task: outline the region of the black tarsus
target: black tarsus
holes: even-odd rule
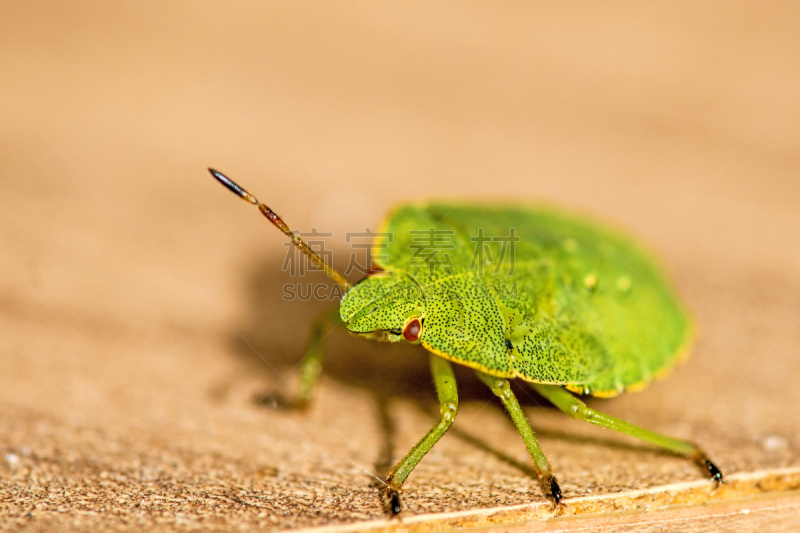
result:
[[[550,493],[555,502],[556,508],[560,504],[563,497],[560,487],[555,477],[551,475],[549,486]]]
[[[386,488],[386,495],[390,513],[394,516],[398,515],[401,511],[400,500],[398,491],[392,488]]]
[[[723,482],[723,475],[720,469],[709,459],[705,459],[704,462],[705,466],[711,477],[718,485]]]

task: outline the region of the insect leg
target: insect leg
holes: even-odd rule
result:
[[[441,357],[430,354],[430,366],[440,405],[440,419],[431,429],[392,470],[387,477],[386,499],[392,513],[396,514],[400,512],[399,489],[413,469],[449,428],[452,424],[458,411],[458,399],[456,383],[451,364]]]
[[[299,389],[296,395],[287,395],[277,390],[270,393],[260,400],[260,403],[283,409],[304,409],[308,407],[312,400],[315,387],[322,369],[322,359],[324,352],[325,339],[332,329],[345,326],[339,316],[338,309],[334,308],[323,312],[316,316],[313,322],[306,345],[306,356],[299,362],[297,372],[300,378]]]
[[[322,360],[324,352],[325,338],[331,330],[344,325],[339,315],[338,307],[321,313],[314,319],[306,346],[306,355],[301,362],[299,370],[300,378],[299,403],[301,407],[307,407],[311,402],[316,384],[322,369]]]
[[[574,418],[581,419],[635,437],[691,459],[707,471],[713,480],[718,483],[722,481],[723,477],[722,473],[703,451],[693,443],[663,435],[643,428],[611,416],[601,413],[590,408],[582,401],[560,386],[539,384],[530,384],[534,389],[557,407]]]
[[[540,481],[545,491],[549,493],[558,506],[562,498],[562,494],[556,478],[552,475],[550,465],[539,445],[531,427],[510,387],[508,380],[492,376],[476,371],[479,378],[490,387],[494,394],[499,397],[510,415],[532,458],[534,466],[538,473]]]

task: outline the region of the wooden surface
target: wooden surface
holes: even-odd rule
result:
[[[758,527],[769,527],[770,531],[795,531],[800,503],[800,469],[794,468],[732,475],[721,487],[711,489],[705,484],[696,482],[682,483],[647,489],[572,498],[569,503],[554,509],[550,503],[528,504],[408,517],[310,529],[316,533],[347,533],[351,531],[367,531],[373,533],[416,533],[478,529],[482,531],[598,531],[611,530],[662,531],[666,528],[683,531],[730,530],[752,531]]]
[[[20,529],[278,529],[345,526],[384,520],[377,481],[433,423],[436,405],[424,354],[412,347],[383,345],[333,334],[316,404],[304,415],[257,403],[267,392],[292,392],[310,320],[331,302],[281,300],[285,284],[326,284],[319,272],[296,278],[283,269],[286,239],[212,180],[204,168],[214,165],[253,189],[294,227],[332,233],[324,242],[338,268],[346,269],[352,249],[344,234],[374,229],[393,203],[419,197],[530,199],[603,218],[626,229],[657,250],[698,321],[698,341],[687,364],[642,392],[590,403],[605,412],[703,445],[726,474],[745,476],[800,466],[800,328],[800,65],[799,7],[793,3],[592,2],[504,5],[445,2],[285,3],[160,2],[4,3],[0,24],[0,527]],[[502,409],[469,371],[458,371],[461,410],[452,431],[424,459],[403,488],[408,517],[504,507],[547,504],[534,480],[525,448]],[[566,418],[518,386],[517,393],[568,498],[603,497],[691,482],[713,489],[690,463],[619,435]],[[703,515],[666,507],[660,517],[687,530]],[[797,516],[796,502],[758,516]],[[725,499],[732,517],[747,504]],[[772,498],[792,487],[758,489]],[[603,531],[602,517],[584,525]]]

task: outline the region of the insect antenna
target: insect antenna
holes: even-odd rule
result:
[[[292,231],[282,218],[265,204],[258,201],[256,197],[226,176],[213,168],[208,168],[209,172],[222,184],[232,192],[246,201],[257,206],[261,212],[268,220],[285,234],[300,251],[308,256],[316,266],[322,268],[329,277],[341,287],[344,292],[348,291],[351,287],[350,283],[337,271],[327,262],[315,252],[298,236]]]

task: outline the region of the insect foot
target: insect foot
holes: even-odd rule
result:
[[[398,490],[390,486],[387,486],[384,497],[384,503],[386,511],[393,516],[397,516],[401,511],[400,499]]]
[[[699,453],[695,458],[696,463],[710,474],[711,479],[714,481],[718,488],[724,481],[724,477],[720,469],[703,453]]]
[[[552,498],[554,502],[553,511],[557,511],[562,504],[563,495],[555,476],[548,474],[541,478],[541,482],[544,492],[548,494],[550,498]]]

